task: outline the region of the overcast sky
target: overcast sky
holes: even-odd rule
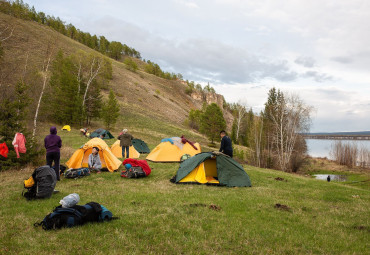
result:
[[[192,80],[203,85],[208,82],[229,102],[243,101],[257,113],[263,108],[269,89],[275,87],[285,92],[296,93],[309,105],[315,108],[311,132],[354,131],[370,130],[370,1],[364,0],[250,0],[246,1],[236,0],[107,0],[24,0],[31,6],[35,6],[36,10],[58,17],[83,31],[98,35],[103,35],[109,40],[119,41],[139,51],[144,59],[149,59],[159,64],[163,70],[183,74],[184,79]]]

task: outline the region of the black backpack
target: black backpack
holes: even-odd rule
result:
[[[31,178],[27,180],[24,182],[26,190],[28,190],[26,192],[22,192],[22,195],[28,200],[43,198],[50,198],[53,193],[54,189],[56,185],[57,179],[54,169],[51,168],[47,165],[36,168],[32,175],[32,180],[33,178],[34,184],[31,186],[26,186],[26,182],[31,179]]]
[[[59,229],[65,227],[69,228],[72,227],[82,225],[89,222],[96,222],[113,219],[112,214],[108,211],[110,217],[106,217],[102,218],[101,215],[103,211],[102,206],[94,201],[82,206],[78,205],[68,208],[62,208],[62,206],[56,207],[53,212],[49,214],[40,222],[33,225],[36,226],[42,226],[43,230]],[[105,216],[107,213],[107,209],[103,207],[106,211],[105,212]]]

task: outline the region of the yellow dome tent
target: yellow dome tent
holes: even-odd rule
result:
[[[173,145],[170,141],[165,141],[156,146],[146,158],[148,160],[155,162],[180,162],[181,157],[185,154],[190,154],[188,155],[193,156],[199,153],[201,153],[201,149],[199,143],[194,143],[194,145],[197,149],[198,150],[195,149],[188,143],[183,144],[181,148],[174,143]]]
[[[99,154],[102,165],[103,168],[107,168],[111,172],[118,169],[122,162],[114,156],[109,147],[102,139],[98,138],[93,138],[83,145],[80,149],[76,150],[72,156],[65,164],[70,168],[75,168],[88,167],[88,157],[92,152],[92,148],[95,147],[99,148]]]
[[[111,146],[111,150],[114,155],[118,158],[122,158],[122,147],[120,145],[120,140],[118,140]],[[133,147],[135,146],[130,146],[129,149],[129,154],[130,158],[138,158],[140,157],[140,153]]]
[[[71,131],[71,127],[68,125],[64,125],[66,126],[63,126],[62,130],[64,130]]]

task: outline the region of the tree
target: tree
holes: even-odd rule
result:
[[[48,44],[48,47],[46,51],[46,56],[44,62],[43,68],[41,72],[40,72],[43,78],[43,83],[36,109],[33,122],[34,122],[32,137],[32,139],[33,141],[36,133],[38,116],[42,99],[43,99],[44,92],[46,87],[49,76],[49,67],[51,59],[52,54],[52,50],[50,47],[50,41]]]
[[[189,122],[189,126],[194,129],[197,130],[199,130],[202,117],[203,112],[199,110],[197,110],[191,109],[189,113],[189,117],[188,118]]]
[[[135,61],[130,57],[126,57],[124,61],[124,65],[125,64],[127,69],[131,71],[136,72],[138,68],[138,67]]]
[[[89,94],[86,100],[85,108],[84,109],[84,113],[86,121],[86,125],[90,125],[91,121],[91,119],[100,117],[102,108],[103,106],[102,100],[102,96],[100,92],[100,87],[98,83],[97,85],[97,81],[94,81]]]
[[[223,116],[223,115],[222,111],[217,104],[213,103],[209,105],[208,105],[202,115],[201,122],[201,132],[206,134],[211,141],[213,143],[214,143],[214,139],[218,136],[220,131],[225,129],[226,127],[226,122]]]
[[[106,127],[108,129],[113,125],[115,124],[119,116],[120,110],[120,108],[117,100],[112,90],[110,90],[109,96],[103,107],[102,116],[103,119]]]
[[[294,149],[297,145],[296,144],[299,140],[300,133],[308,132],[311,122],[310,116],[313,109],[312,107],[307,105],[300,99],[298,95],[289,95],[278,91],[277,94],[275,89],[271,89],[269,93],[268,103],[266,105],[264,114],[266,115],[271,124],[271,142],[275,152],[276,150],[276,155],[279,167],[282,171],[288,171]],[[306,146],[301,146],[299,147],[303,148]]]
[[[235,140],[238,144],[239,142],[239,137],[242,126],[243,120],[247,112],[246,105],[246,104],[239,100],[240,101],[232,106],[234,114],[235,120]]]
[[[109,56],[115,59],[115,60],[119,60],[122,55],[123,47],[123,46],[120,42],[114,41],[112,41],[109,45],[108,49],[109,51]]]
[[[60,124],[68,123],[69,124],[75,124],[80,123],[82,116],[82,111],[81,102],[82,98],[78,91],[79,84],[74,75],[75,71],[75,66],[71,58],[65,57],[64,56],[62,51],[59,51],[53,64],[53,70],[52,74],[50,78],[50,85],[51,89],[48,93],[46,105],[49,107],[45,110],[50,112],[49,115],[52,120]]]

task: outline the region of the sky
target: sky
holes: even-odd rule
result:
[[[284,92],[297,95],[308,105],[313,107],[311,132],[362,131],[370,129],[370,1],[364,0],[240,0],[114,0],[25,0],[24,2],[49,15],[53,15],[85,32],[104,36],[111,41],[119,41],[139,51],[143,59],[150,60],[160,65],[162,70],[182,74],[185,79],[204,85],[208,83],[230,103],[241,102],[257,112],[262,110],[267,99],[268,91],[274,87]]]

